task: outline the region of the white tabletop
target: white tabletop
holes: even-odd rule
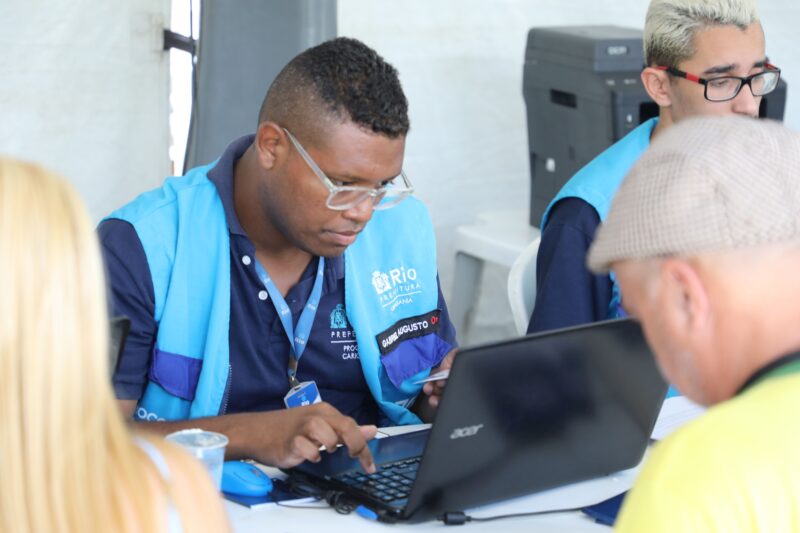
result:
[[[266,531],[284,533],[353,533],[359,531],[388,531],[442,532],[447,526],[437,520],[416,524],[386,524],[368,520],[355,514],[341,515],[323,503],[306,500],[302,503],[283,503],[315,507],[302,509],[281,507],[271,503],[249,508],[229,501],[225,502],[234,533],[262,533]],[[479,517],[549,510],[570,509],[593,505],[630,489],[648,453],[642,462],[634,468],[608,476],[574,484],[470,510],[466,514]],[[601,532],[610,533],[610,527],[596,523],[581,511],[569,511],[557,513],[505,519],[487,522],[472,522],[464,526],[468,532],[496,531],[501,529],[505,532]],[[653,433],[655,438],[662,438],[701,415],[705,409],[680,396],[665,400]],[[424,424],[379,429],[379,437],[419,430],[430,426]],[[261,467],[272,477],[286,477],[280,470],[269,467]]]
[[[387,526],[395,530],[423,532],[441,531],[445,524],[433,521],[416,524],[385,524],[368,520],[354,514],[342,515],[322,503],[309,502],[292,504],[319,507],[312,509],[297,509],[268,504],[253,508],[248,508],[226,500],[226,506],[233,529],[237,533],[262,533],[266,531],[293,533],[323,532],[328,533],[352,533],[356,531],[388,531]],[[612,476],[572,485],[470,510],[467,514],[480,517],[543,510],[571,508],[593,504],[629,489],[639,467]],[[472,522],[466,525],[471,532],[495,530],[499,528],[509,532],[528,531],[610,532],[609,527],[598,524],[581,512],[572,511],[560,513],[506,519],[488,522]]]
[[[416,524],[386,524],[368,520],[353,513],[349,515],[339,514],[323,503],[306,500],[302,502],[284,502],[288,505],[309,506],[316,507],[301,509],[284,507],[273,504],[264,504],[251,509],[229,501],[225,502],[234,533],[262,533],[266,531],[285,533],[351,533],[358,531],[390,531],[440,532],[446,527],[442,522],[432,521]],[[570,509],[594,504],[630,489],[640,466],[612,475],[469,510],[467,514],[478,517],[483,517],[543,510]],[[610,532],[608,527],[597,523],[578,510],[560,513],[505,519],[487,522],[472,522],[464,526],[470,531],[496,531],[501,528],[507,532],[526,531]],[[385,433],[396,433],[420,428],[411,426],[406,428],[384,428]],[[283,477],[282,473],[275,468],[263,467],[271,477]]]

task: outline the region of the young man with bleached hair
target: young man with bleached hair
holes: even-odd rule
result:
[[[567,182],[548,207],[542,219],[542,238],[538,253],[536,302],[528,329],[529,333],[617,317],[621,315],[618,287],[613,276],[592,274],[585,268],[585,258],[597,227],[605,218],[614,195],[626,173],[648,147],[651,141],[677,123],[689,117],[704,115],[728,115],[757,116],[762,96],[775,89],[781,71],[769,63],[765,53],[764,35],[753,0],[652,0],[647,13],[644,34],[644,50],[646,62],[641,78],[647,93],[659,107],[659,116],[645,122],[594,159]]]

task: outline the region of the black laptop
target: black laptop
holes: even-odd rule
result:
[[[387,519],[419,521],[520,495],[609,474],[635,466],[641,461],[667,389],[637,322],[623,319],[552,331],[511,340],[464,349],[456,357],[432,429],[375,440],[369,443],[379,471],[367,476],[343,448],[324,456],[318,464],[307,462],[287,471],[291,480],[324,489],[343,491]]]

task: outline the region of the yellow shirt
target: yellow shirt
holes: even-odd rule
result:
[[[768,378],[735,397],[711,409],[703,416],[656,445],[633,489],[625,499],[616,528],[622,532],[738,531],[788,532],[800,530],[800,373]]]

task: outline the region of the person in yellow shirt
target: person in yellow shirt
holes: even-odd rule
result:
[[[641,322],[664,376],[694,401],[711,407],[706,414],[655,446],[631,492],[627,495],[616,526],[621,531],[800,531],[800,425],[796,424],[800,406],[800,164],[800,135],[772,122],[740,117],[693,118],[673,127],[656,140],[625,179],[589,253],[589,267],[596,272],[613,271],[620,283],[623,308]]]

